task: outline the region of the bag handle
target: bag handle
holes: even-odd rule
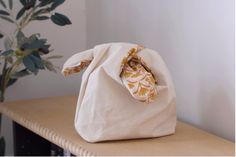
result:
[[[75,73],[78,73],[85,68],[88,67],[91,62],[92,62],[93,58],[93,51],[91,48],[90,50],[84,51],[76,54],[70,57],[65,63],[63,67],[62,73],[64,76],[68,76]]]

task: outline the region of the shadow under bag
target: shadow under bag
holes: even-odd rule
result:
[[[81,136],[85,140],[89,142],[95,142],[111,140],[146,138],[157,137],[175,133],[176,121],[176,100],[175,92],[171,77],[165,64],[161,57],[156,51],[142,47],[138,45],[127,43],[109,43],[96,46],[92,49],[78,53],[69,58],[65,63],[62,72],[66,76],[78,72],[87,67],[83,74],[77,105],[76,113],[74,122],[76,130]]]

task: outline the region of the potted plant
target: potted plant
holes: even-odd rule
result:
[[[27,37],[24,33],[24,28],[28,26],[31,22],[36,21],[40,21],[51,20],[55,25],[63,26],[71,24],[71,22],[68,17],[62,14],[54,11],[56,8],[65,2],[65,0],[20,0],[20,3],[23,7],[18,11],[15,17],[12,10],[16,1],[10,0],[0,0],[0,18],[5,21],[15,26],[15,30],[10,34],[6,33],[0,29],[0,42],[4,42],[4,48],[0,48],[0,65],[2,69],[0,76],[0,102],[4,102],[5,98],[5,94],[8,87],[12,85],[19,79],[26,76],[31,75],[37,75],[40,70],[47,70],[51,71],[56,72],[56,68],[50,60],[55,59],[62,57],[57,55],[51,56],[47,55],[52,52],[51,45],[47,41],[47,39],[42,37],[39,33],[35,33]],[[5,147],[5,141],[3,137],[1,137],[0,142],[0,155],[4,155]],[[1,125],[1,115],[0,113],[0,127]]]

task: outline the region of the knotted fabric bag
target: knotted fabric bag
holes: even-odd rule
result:
[[[174,87],[166,65],[160,56],[156,51],[133,44],[127,43],[109,43],[96,46],[92,49],[78,53],[69,58],[65,63],[62,72],[66,76],[78,72],[87,67],[83,74],[77,105],[76,113],[74,122],[76,130],[82,138],[89,142],[95,142],[111,140],[145,138],[158,137],[175,133],[176,121],[176,99]]]

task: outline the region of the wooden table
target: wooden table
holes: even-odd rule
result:
[[[150,139],[132,140],[117,141],[97,143],[89,143],[83,140],[77,133],[74,128],[74,119],[77,97],[73,96],[65,96],[61,97],[55,97],[40,99],[10,102],[0,104],[0,112],[4,114],[21,125],[51,142],[67,150],[76,155],[86,155],[90,156],[95,155],[170,155],[168,156],[175,155],[234,155],[234,143],[213,135],[182,122],[177,123],[176,133],[173,135],[157,138]]]

